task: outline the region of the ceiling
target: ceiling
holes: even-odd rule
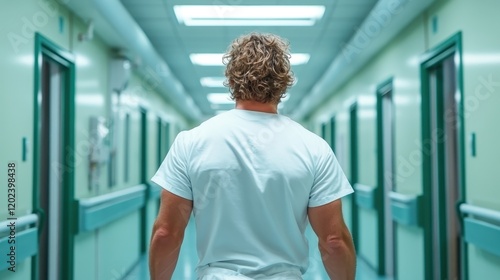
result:
[[[205,87],[199,82],[201,77],[222,77],[224,72],[224,66],[205,66],[193,65],[188,55],[194,53],[221,53],[225,52],[230,42],[242,34],[253,32],[265,32],[277,34],[287,39],[290,43],[292,53],[310,53],[310,60],[305,64],[291,66],[298,81],[289,91],[289,98],[283,103],[281,112],[292,112],[311,91],[314,86],[324,74],[335,58],[362,24],[364,20],[377,2],[377,0],[337,0],[333,1],[319,0],[301,1],[297,0],[289,1],[269,0],[251,1],[235,0],[227,1],[220,0],[208,2],[217,5],[320,5],[325,6],[324,16],[312,26],[188,26],[178,22],[173,9],[173,5],[207,5],[207,1],[195,0],[182,1],[178,0],[121,0],[122,4],[150,40],[157,53],[162,57],[175,77],[180,81],[186,92],[193,98],[194,102],[205,116],[209,116],[221,110],[228,110],[235,105],[221,105],[211,104],[207,98],[207,94],[228,92],[227,88],[219,88]]]

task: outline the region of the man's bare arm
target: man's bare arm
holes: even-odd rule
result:
[[[149,267],[152,280],[170,280],[176,266],[185,231],[192,209],[192,201],[177,196],[167,191],[163,190],[161,196],[161,204],[158,216],[154,225],[151,240],[149,258]]]
[[[328,204],[317,207],[312,207],[308,208],[308,215],[311,225],[319,240],[318,246],[322,256],[323,263],[330,279],[339,280],[354,280],[355,275],[356,257],[355,251],[351,235],[343,220],[341,200],[339,199]]]

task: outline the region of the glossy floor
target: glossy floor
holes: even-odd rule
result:
[[[183,244],[176,269],[173,276],[173,280],[187,280],[196,279],[194,271],[196,266],[197,258],[195,243],[195,231],[193,222],[191,220],[186,230],[185,238]],[[317,238],[309,227],[306,229],[306,234],[310,244],[310,266],[303,278],[305,280],[325,280],[329,279],[327,276],[319,256],[319,252],[314,244],[317,244]],[[379,277],[365,262],[358,258],[356,280],[391,280],[384,277]],[[148,264],[145,256],[131,273],[122,280],[144,280],[149,279]]]

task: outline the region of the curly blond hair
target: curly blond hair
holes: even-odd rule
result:
[[[229,47],[227,52],[223,57],[223,62],[226,66],[225,72],[226,80],[223,84],[230,89],[232,100],[250,100],[265,103],[279,103],[281,99],[285,94],[288,88],[292,86],[294,79],[290,64],[290,55],[287,42],[277,35],[269,34],[252,33],[240,37],[233,41]]]

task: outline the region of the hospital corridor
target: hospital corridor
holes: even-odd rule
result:
[[[163,184],[184,185],[169,195],[195,201],[187,216],[174,216],[187,224],[183,237],[172,280],[199,280],[201,268],[236,263],[244,268],[251,260],[217,259],[210,249],[236,247],[242,251],[261,240],[250,235],[255,232],[266,238],[262,255],[249,253],[250,259],[289,258],[296,253],[304,261],[291,264],[298,280],[330,280],[318,247],[318,236],[308,209],[333,203],[322,187],[338,189],[338,217],[345,222],[356,255],[355,280],[500,280],[500,22],[500,1],[494,0],[93,0],[0,0],[0,280],[152,280],[149,264],[155,221],[162,209]],[[240,67],[236,58],[245,54],[243,39],[254,37],[276,35],[284,41],[272,41],[269,46],[290,50],[280,55],[271,55],[253,65],[264,68],[284,58],[284,68],[291,77],[281,84],[273,76],[279,69],[260,78]],[[274,106],[273,115],[239,108],[254,101],[236,96],[244,90],[236,76],[259,92],[263,83],[287,89],[275,102],[256,102]],[[307,193],[298,199],[301,189],[261,189],[262,195],[280,197],[267,204],[245,192],[232,201],[228,188],[281,184],[306,187]],[[290,126],[263,122],[264,129],[234,126],[278,117]],[[202,195],[189,184],[205,184],[220,188]],[[212,279],[286,279],[290,277],[229,277]],[[225,139],[210,146],[205,143],[201,131],[210,139]],[[217,178],[189,176],[195,172],[217,174]],[[255,50],[244,59],[254,59],[263,53]],[[223,132],[234,128],[234,138],[227,139]],[[151,180],[163,171],[169,179]],[[230,233],[225,235],[221,224],[232,226]],[[279,138],[297,132],[308,136]],[[320,176],[334,173],[336,177],[329,181]],[[274,217],[295,217],[291,223]],[[172,170],[183,170],[187,173],[169,174]],[[252,229],[250,221],[263,226]],[[266,40],[254,44],[262,49]],[[198,154],[198,161],[186,161]],[[272,153],[260,153],[267,147]]]

